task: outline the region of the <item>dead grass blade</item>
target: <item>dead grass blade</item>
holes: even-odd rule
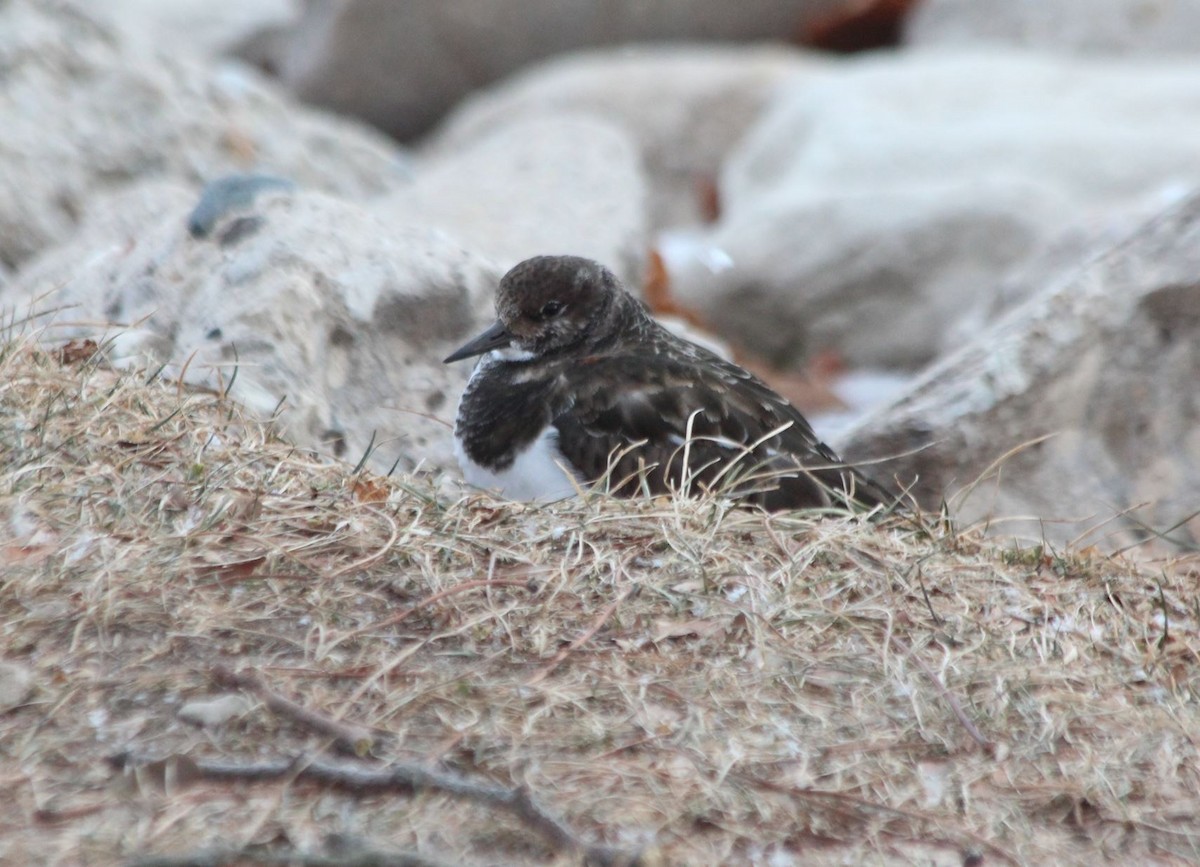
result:
[[[1150,565],[1093,551],[997,543],[941,514],[856,518],[737,509],[717,494],[620,500],[594,491],[550,506],[495,502],[432,472],[386,479],[298,449],[219,394],[108,367],[101,352],[85,359],[22,340],[0,345],[0,779],[11,806],[0,815],[0,861],[111,866],[141,858],[338,857],[322,840],[362,839],[362,851],[464,865],[573,863],[587,851],[624,853],[672,864],[1021,863],[1200,863],[1200,560],[1186,552]],[[281,754],[381,775],[394,766],[460,778],[494,793],[503,806],[430,788],[407,794],[350,790],[301,776],[303,763],[274,762],[269,785],[235,777]],[[220,667],[256,678],[239,682],[263,703],[230,718],[199,718]],[[117,750],[172,758],[116,776],[103,760]],[[360,747],[366,732],[374,765],[338,762],[330,746]],[[520,791],[528,796],[554,822],[532,831]],[[196,779],[200,768],[242,768],[227,780]],[[554,848],[568,831],[582,849]]]

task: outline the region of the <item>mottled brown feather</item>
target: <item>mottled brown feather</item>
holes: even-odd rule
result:
[[[714,486],[770,509],[845,505],[848,498],[861,506],[874,506],[894,499],[881,487],[841,461],[817,436],[798,410],[747,371],[659,326],[609,271],[589,260],[572,257],[539,257],[517,265],[502,281],[496,302],[501,322],[512,336],[512,345],[530,354],[528,359],[483,362],[464,395],[456,429],[467,454],[480,465],[504,466],[549,423],[558,430],[558,447],[584,480],[607,479],[612,491],[630,496],[646,489],[655,494],[682,489],[686,478],[692,492]]]

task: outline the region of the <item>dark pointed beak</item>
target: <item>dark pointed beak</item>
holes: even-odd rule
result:
[[[443,363],[449,363],[483,354],[492,350],[506,347],[512,344],[513,337],[507,330],[502,322],[498,320],[485,331],[446,357]]]

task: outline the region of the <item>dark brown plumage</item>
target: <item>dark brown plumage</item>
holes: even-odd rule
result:
[[[770,509],[891,503],[893,496],[843,461],[817,437],[801,413],[749,372],[662,328],[608,270],[591,260],[566,256],[542,256],[521,262],[503,277],[496,296],[498,323],[449,357],[447,362],[485,353],[461,400],[455,432],[467,478],[479,484],[494,480],[513,497],[522,485],[504,480],[522,453],[546,442],[579,481],[586,483],[607,476],[611,489],[622,495],[680,490],[686,475],[693,490],[714,486]]]

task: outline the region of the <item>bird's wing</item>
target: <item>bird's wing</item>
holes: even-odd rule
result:
[[[855,490],[856,475],[819,439],[803,416],[775,392],[744,370],[706,353],[691,360],[673,353],[631,352],[589,356],[563,372],[561,380],[573,398],[553,422],[560,432],[559,445],[564,455],[590,480],[608,475],[610,486],[648,486],[653,494],[679,488],[687,478],[699,485],[734,485],[732,490],[771,508],[829,505],[831,490]],[[878,498],[854,495],[856,500],[873,504]]]

